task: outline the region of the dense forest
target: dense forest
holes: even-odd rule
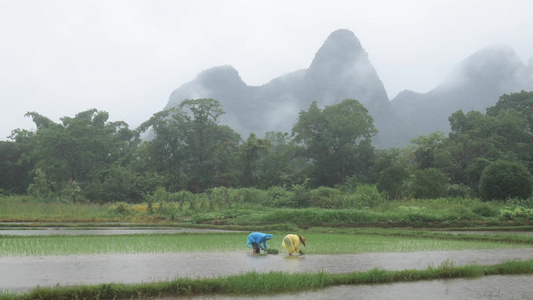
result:
[[[387,199],[457,197],[473,197],[485,200],[520,198],[530,198],[533,185],[533,92],[522,92],[501,96],[496,105],[487,109],[486,113],[457,111],[449,117],[451,131],[447,136],[439,131],[415,139],[405,148],[377,149],[372,146],[372,139],[378,132],[367,109],[357,100],[350,99],[322,108],[315,102],[300,112],[291,133],[270,131],[261,138],[252,133],[245,139],[228,126],[218,123],[224,112],[216,99],[185,100],[177,107],[159,112],[134,130],[126,122],[109,122],[109,113],[95,109],[78,113],[73,117],[62,117],[59,124],[36,112],[27,112],[37,127],[35,131],[14,129],[9,141],[0,141],[0,195],[25,195],[51,201],[140,203],[157,191],[201,193],[219,187],[293,190],[315,188],[353,189],[362,185],[375,187]],[[279,206],[301,207],[309,204],[305,202],[288,202]],[[153,138],[144,141],[140,136],[151,131]]]

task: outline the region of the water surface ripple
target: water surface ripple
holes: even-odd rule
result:
[[[425,269],[429,266],[436,267],[446,261],[451,261],[456,265],[475,263],[483,265],[494,264],[510,260],[526,260],[533,259],[533,248],[513,249],[445,251],[404,252],[392,253],[364,253],[360,254],[288,256],[284,254],[261,256],[255,256],[247,252],[170,253],[144,254],[69,255],[65,256],[16,256],[0,257],[0,289],[12,291],[27,291],[37,286],[44,286],[110,283],[136,283],[169,280],[179,277],[199,278],[237,274],[253,271],[262,272],[277,271],[290,272],[312,272],[323,271],[331,273],[343,273],[368,270],[376,267],[391,270],[416,269]]]

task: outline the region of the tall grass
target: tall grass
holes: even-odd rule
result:
[[[154,195],[148,195],[145,203],[132,204],[128,203],[92,204],[35,201],[30,197],[0,196],[0,221],[70,221],[74,222],[91,221],[152,222],[183,222],[195,224],[203,223],[217,225],[254,225],[291,224],[304,228],[315,226],[373,226],[388,227],[401,226],[424,227],[452,227],[469,226],[475,224],[502,225],[519,225],[530,224],[533,220],[533,200],[510,200],[506,202],[483,202],[478,199],[446,198],[421,200],[413,199],[405,200],[385,201],[373,186],[362,186],[349,193],[340,190],[328,188],[288,190],[280,187],[274,187],[265,191],[252,188],[235,189],[227,188],[214,188],[201,195],[183,191],[174,194],[159,188]]]
[[[456,266],[451,262],[447,261],[437,267],[429,267],[423,270],[410,270],[392,271],[376,268],[368,271],[343,274],[330,274],[322,272],[314,273],[293,273],[275,272],[263,273],[251,272],[233,276],[199,279],[181,278],[170,281],[139,284],[126,284],[112,283],[106,284],[48,288],[38,287],[32,291],[24,294],[0,293],[0,299],[4,300],[21,299],[45,299],[113,299],[167,297],[206,296],[234,294],[253,295],[296,292],[339,285],[360,284],[378,284],[398,282],[408,282],[446,278],[470,278],[490,275],[509,274],[533,274],[533,260],[526,261],[510,261],[494,265],[484,266],[473,264],[462,266]]]
[[[255,224],[262,225],[267,224],[290,223],[303,228],[318,226],[383,226],[388,227],[399,226],[411,226],[415,227],[434,226],[440,226],[444,223],[448,227],[458,222],[484,220],[481,216],[475,215],[470,211],[459,213],[453,210],[431,210],[424,207],[412,206],[399,206],[385,211],[375,210],[341,209],[321,209],[317,208],[295,209],[286,208],[274,210],[265,210],[262,214],[258,215],[242,216],[244,217],[228,222],[232,224]]]
[[[61,203],[24,202],[6,201],[0,200],[0,221],[9,222],[25,221],[23,222],[40,221],[42,222],[49,221],[118,221],[120,216],[114,212],[109,210],[110,205],[89,204]]]

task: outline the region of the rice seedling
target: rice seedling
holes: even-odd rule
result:
[[[270,248],[266,250],[267,254],[279,254],[279,250],[272,248]]]
[[[0,236],[0,256],[9,256],[20,255],[25,256],[48,255],[96,254],[117,253],[154,253],[209,252],[248,251],[246,247],[247,232],[236,232],[235,233],[167,234],[100,235],[65,236],[61,235],[47,236]],[[433,239],[425,237],[372,235],[368,234],[339,234],[310,232],[305,234],[308,243],[304,251],[308,254],[346,254],[376,252],[399,252],[478,249],[494,249],[532,247],[530,244],[510,243],[504,241],[487,241],[465,240],[452,236],[447,239]],[[282,238],[287,232],[274,232],[274,238],[268,242],[269,246],[274,249],[281,246]]]

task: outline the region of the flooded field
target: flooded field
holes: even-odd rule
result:
[[[86,229],[58,228],[20,229],[16,229],[0,230],[0,235],[23,236],[30,236],[41,235],[45,236],[50,235],[112,235],[139,234],[165,234],[188,233],[224,232],[236,232],[232,231],[209,229],[199,229],[191,228],[167,229],[157,228],[158,229],[150,228],[146,229],[130,228],[120,228],[108,227],[110,228]]]
[[[330,273],[343,273],[368,270],[376,267],[390,270],[425,269],[429,266],[437,267],[444,262],[452,262],[457,266],[472,263],[484,265],[494,264],[512,260],[526,260],[533,259],[533,247],[515,249],[405,252],[347,254],[343,255],[321,255],[289,256],[285,254],[261,256],[254,256],[248,252],[163,253],[49,256],[12,256],[0,257],[0,290],[8,290],[12,292],[26,292],[37,286],[45,286],[110,283],[137,283],[172,280],[178,277],[199,278],[232,275],[253,271],[261,272],[280,271],[291,273],[324,271]],[[519,276],[492,276],[470,279],[456,279],[373,285],[342,286],[291,294],[255,296],[232,296],[194,297],[190,299],[289,299],[307,297],[313,299],[351,298],[376,299],[469,299],[533,299],[533,275],[521,275]],[[17,235],[21,236],[42,235],[106,235],[179,233],[192,232],[216,232],[216,230],[193,229],[106,227],[90,229],[55,228],[21,228],[0,230],[0,235]],[[457,234],[508,234],[531,235],[531,232],[481,232],[457,232]]]
[[[351,285],[339,286],[312,291],[296,293],[256,296],[229,296],[195,297],[185,298],[190,300],[203,299],[230,300],[246,299],[261,300],[269,300],[278,299],[282,300],[301,299],[315,299],[319,300],[342,299],[378,299],[382,300],[413,299],[452,300],[458,299],[467,300],[478,300],[482,299],[493,300],[502,299],[529,300],[533,299],[533,275],[501,276],[497,275],[470,279],[453,279],[424,281],[374,285]],[[170,300],[179,298],[168,297],[159,299]]]
[[[237,274],[251,271],[264,272],[274,271],[293,272],[312,272],[323,271],[331,273],[342,273],[367,270],[378,267],[390,270],[417,269],[425,269],[429,266],[437,266],[446,261],[451,261],[456,265],[475,263],[483,265],[493,264],[515,259],[527,260],[533,258],[533,248],[521,249],[410,252],[406,253],[371,253],[340,255],[321,255],[289,256],[285,254],[261,256],[255,256],[247,252],[210,252],[198,254],[190,253],[144,254],[92,255],[9,257],[0,257],[0,273],[3,277],[0,281],[0,289],[15,291],[27,291],[38,285],[45,286],[107,283],[111,282],[124,283],[136,283],[169,280],[179,277],[199,278]]]
[[[512,235],[533,236],[533,231],[452,231],[448,232],[451,233],[461,235]],[[442,232],[446,233],[446,230]]]

